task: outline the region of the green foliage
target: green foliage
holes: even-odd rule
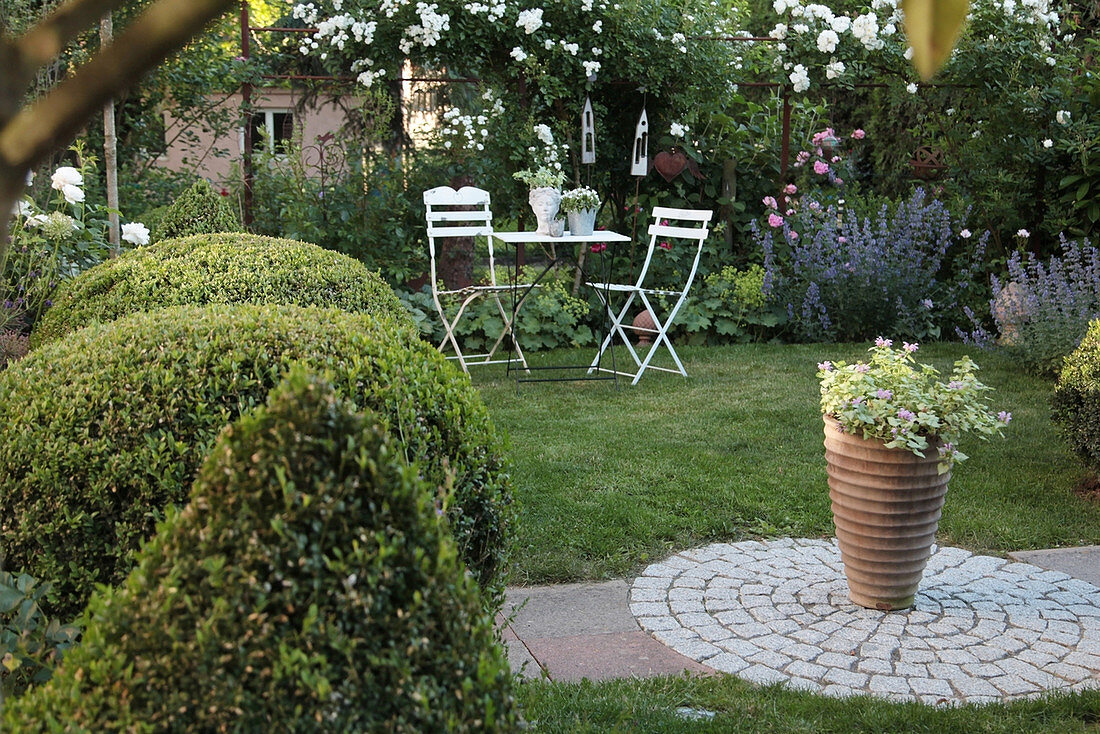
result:
[[[53,296],[54,304],[39,322],[33,334],[34,345],[42,344],[96,321],[111,321],[127,314],[169,306],[226,303],[281,304],[338,308],[347,311],[370,313],[412,325],[395,293],[378,276],[353,259],[307,243],[240,233],[196,235],[140,248],[108,261],[61,285]]]
[[[727,266],[696,281],[675,322],[673,334],[682,334],[685,341],[692,344],[713,344],[764,339],[771,329],[786,321],[785,310],[763,293],[765,271],[761,265],[754,264],[743,270]]]
[[[0,701],[7,697],[20,694],[30,686],[48,680],[65,652],[74,644],[79,631],[75,625],[63,625],[56,619],[46,619],[39,604],[50,591],[50,584],[41,584],[35,579],[25,574],[14,575],[0,570]]]
[[[602,312],[591,303],[570,293],[573,270],[555,270],[545,276],[538,287],[530,292],[518,314],[518,338],[522,349],[535,351],[566,346],[585,346],[595,343],[593,322]],[[463,352],[486,352],[503,332],[503,321],[492,298],[480,298],[467,307],[456,329]],[[443,340],[445,333],[434,304],[429,286],[425,286],[420,292],[400,294],[406,305],[417,320],[424,338],[438,345]],[[520,275],[521,282],[531,282],[541,268],[526,266]],[[497,283],[510,283],[510,276],[501,269]],[[506,312],[511,308],[510,297],[501,296]],[[453,317],[458,305],[453,302],[447,311],[449,318]]]
[[[441,184],[437,169],[427,165],[411,151],[395,162],[372,148],[349,142],[349,136],[326,136],[305,147],[300,140],[290,144],[285,155],[263,155],[257,163],[254,175],[255,200],[253,229],[259,233],[311,242],[360,260],[368,267],[379,272],[386,281],[397,286],[419,277],[428,270],[427,246],[424,237],[424,211],[420,191]],[[306,159],[318,162],[313,168],[303,165]]]
[[[174,202],[160,220],[158,228],[151,236],[154,242],[166,239],[186,237],[190,235],[241,231],[240,223],[224,198],[214,191],[207,180],[198,180]]]
[[[871,349],[870,362],[847,363],[826,361],[819,364],[818,376],[821,381],[821,410],[824,415],[835,419],[843,431],[884,441],[887,448],[904,448],[923,458],[931,445],[937,448],[942,459],[941,469],[969,458],[957,448],[963,434],[974,433],[984,440],[995,435],[1003,435],[1003,428],[1012,418],[1008,412],[994,413],[984,399],[984,394],[991,389],[976,378],[977,366],[967,355],[957,360],[949,382],[941,382],[937,369],[923,363],[917,371],[912,353],[918,349],[916,344],[904,344],[902,349],[893,349],[891,340],[880,337]]]
[[[1090,324],[1087,332],[1077,349],[1066,357],[1052,399],[1052,418],[1065,441],[1092,473],[1100,474],[1100,369],[1100,320],[1094,320]]]
[[[84,640],[52,682],[8,707],[4,724],[7,731],[71,730],[276,731],[513,731],[516,725],[507,662],[494,640],[491,617],[483,611],[476,582],[465,575],[444,521],[432,510],[434,488],[420,480],[372,413],[361,414],[330,385],[297,370],[269,395],[267,405],[245,415],[223,432],[199,474],[187,509],[172,512],[137,557],[137,567],[121,589],[105,589],[92,598]]]
[[[340,392],[363,408],[377,410],[409,460],[417,460],[449,519],[465,563],[484,585],[492,588],[503,568],[514,511],[500,441],[468,379],[449,366],[434,348],[387,320],[332,309],[239,305],[168,308],[88,327],[42,347],[0,373],[0,394],[13,397],[0,403],[0,512],[5,524],[5,565],[54,583],[48,612],[69,619],[82,609],[95,583],[114,583],[124,578],[139,543],[150,535],[169,504],[183,503],[200,461],[221,428],[250,407],[261,404],[290,364],[297,361],[331,371]]]

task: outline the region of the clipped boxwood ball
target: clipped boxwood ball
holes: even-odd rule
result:
[[[184,503],[198,467],[220,430],[244,411],[261,404],[292,362],[330,370],[337,388],[362,408],[378,411],[406,458],[418,461],[448,517],[464,560],[485,587],[495,586],[515,513],[500,440],[475,389],[432,347],[411,332],[374,317],[331,309],[242,305],[171,308],[136,314],[105,324],[93,325],[46,345],[0,373],[0,529],[4,567],[55,584],[48,616],[70,619],[81,611],[96,582],[115,584],[130,570],[132,553],[152,532],[167,505]]]
[[[1052,399],[1052,419],[1059,428],[1062,436],[1074,452],[1093,473],[1100,475],[1100,320],[1094,320],[1090,324],[1087,332],[1077,349],[1066,357]]]
[[[52,297],[54,304],[39,320],[32,338],[34,347],[97,321],[110,321],[131,313],[175,305],[223,303],[275,303],[338,308],[344,310],[386,315],[412,326],[412,319],[391,288],[375,273],[353,258],[306,243],[248,234],[226,233],[169,240],[127,252],[62,283]]]
[[[229,205],[227,199],[216,192],[206,180],[198,180],[169,206],[152,232],[153,241],[203,234],[226,232],[240,232],[242,228],[237,216]]]
[[[222,433],[196,480],[188,507],[171,514],[137,556],[137,565],[123,586],[94,594],[84,638],[48,684],[7,705],[4,731],[236,731],[413,732],[514,731],[516,724],[509,670],[474,582],[465,575],[443,521],[432,511],[433,489],[419,480],[371,416],[338,399],[332,387],[297,370],[269,396],[268,406],[248,413]]]

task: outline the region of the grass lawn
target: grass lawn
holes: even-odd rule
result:
[[[607,382],[525,383],[519,386],[500,369],[475,371],[473,376],[498,427],[508,433],[521,522],[509,582],[523,585],[630,576],[649,563],[678,551],[711,542],[775,536],[832,537],[832,533],[815,367],[820,360],[861,359],[868,345],[742,345],[716,348],[679,348],[690,378],[648,371],[637,386]],[[955,468],[938,537],[939,543],[1002,557],[1007,551],[1100,543],[1100,503],[1080,498],[1072,491],[1084,472],[1059,438],[1048,416],[1052,382],[1029,376],[997,353],[974,353],[995,406],[1014,414],[1004,440],[970,440],[961,447],[971,458]],[[916,356],[945,372],[968,349],[956,343],[924,345]],[[590,358],[591,350],[534,355],[532,361],[570,364]]]
[[[637,386],[564,382],[520,385],[500,371],[476,371],[473,376],[498,426],[508,433],[522,523],[510,576],[512,584],[534,584],[628,576],[670,553],[710,542],[775,536],[828,537],[832,535],[815,364],[824,359],[859,360],[868,345],[744,345],[718,348],[678,349],[691,378],[648,372]],[[730,675],[706,678],[668,678],[572,684],[529,682],[519,688],[519,701],[533,730],[549,732],[1002,732],[1006,734],[1100,732],[1100,691],[1040,700],[943,709],[864,698],[838,700],[776,687],[759,688]],[[1000,354],[976,353],[983,381],[995,388],[991,401],[1014,415],[1004,440],[963,444],[971,459],[955,468],[940,529],[938,542],[996,556],[1012,550],[1100,543],[1100,503],[1079,498],[1072,490],[1084,473],[1053,430],[1047,404],[1053,383],[1030,377]],[[916,355],[945,372],[967,349],[957,344],[932,344]],[[533,362],[571,364],[590,358],[591,350],[533,355]],[[681,707],[712,712],[713,718],[690,719],[676,714]]]

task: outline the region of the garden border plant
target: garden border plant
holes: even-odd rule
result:
[[[391,288],[378,275],[354,259],[307,243],[243,233],[199,234],[180,239],[167,240],[131,251],[105,262],[62,284],[53,295],[53,305],[44,315],[32,335],[32,345],[38,346],[94,322],[109,322],[130,313],[177,305],[200,305],[226,303],[281,304],[338,308],[346,311],[370,313],[410,327],[413,322]]]
[[[168,505],[182,503],[199,464],[220,429],[243,411],[262,402],[292,361],[329,370],[340,391],[362,409],[376,409],[408,459],[419,461],[424,476],[436,489],[439,512],[446,513],[468,568],[489,590],[498,591],[515,514],[508,471],[500,440],[478,395],[433,347],[381,318],[329,309],[239,305],[168,308],[89,327],[42,347],[0,373],[0,394],[19,397],[0,404],[0,510],[5,540],[5,566],[55,585],[45,612],[68,622],[82,609],[95,583],[116,583],[126,575],[138,544],[150,535]]]
[[[247,413],[223,431],[195,481],[187,508],[173,510],[137,556],[137,566],[121,588],[104,588],[94,595],[83,640],[51,682],[8,705],[3,718],[8,731],[37,731],[42,729],[256,731],[513,731],[516,725],[508,664],[494,637],[492,616],[484,610],[475,580],[466,575],[444,520],[432,511],[435,488],[423,481],[370,411],[361,414],[352,402],[340,399],[333,385],[295,367],[261,407]]]

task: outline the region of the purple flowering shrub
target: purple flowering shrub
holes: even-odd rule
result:
[[[753,222],[753,236],[764,252],[766,273],[765,292],[786,306],[793,337],[807,341],[857,341],[887,332],[914,339],[939,338],[945,324],[961,317],[961,310],[974,298],[973,287],[989,233],[977,239],[973,247],[953,247],[960,239],[965,217],[956,217],[942,202],[930,198],[918,187],[910,197],[892,206],[884,204],[874,216],[860,217],[855,206],[824,205],[812,196],[804,196],[782,215],[775,211],[768,213],[766,229]]]
[[[1080,242],[1067,240],[1063,235],[1061,239],[1061,256],[1054,256],[1045,264],[1032,253],[1023,254],[1016,252],[1008,259],[1006,281],[992,276],[993,300],[993,315],[1004,345],[1015,352],[1028,370],[1041,374],[1055,375],[1061,370],[1064,357],[1076,349],[1088,329],[1090,321],[1100,316],[1100,252],[1086,239]]]

